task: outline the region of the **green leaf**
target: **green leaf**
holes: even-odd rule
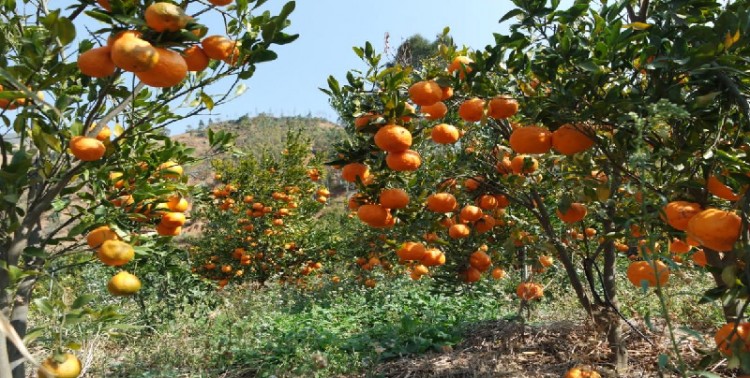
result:
[[[71,309],[79,309],[86,305],[92,301],[96,298],[96,296],[92,294],[83,294],[75,299],[75,300],[71,306]]]
[[[54,309],[52,305],[49,300],[50,299],[44,298],[38,298],[33,301],[33,302],[36,308],[45,315],[49,316],[53,316],[54,314]]]
[[[508,12],[504,15],[502,16],[498,22],[499,23],[505,22],[506,21],[511,18],[524,14],[525,12],[521,9],[516,8]]]
[[[212,98],[204,92],[202,91],[201,90],[200,95],[201,103],[203,103],[207,110],[211,111],[214,107],[214,102]]]

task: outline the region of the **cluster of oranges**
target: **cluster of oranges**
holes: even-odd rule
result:
[[[187,220],[186,212],[190,206],[186,198],[177,192],[160,197],[150,198],[137,202],[132,193],[134,189],[134,181],[125,179],[125,173],[120,171],[111,171],[108,177],[117,191],[110,197],[110,202],[114,205],[128,211],[130,219],[137,222],[158,221],[155,226],[156,233],[161,236],[176,236],[181,234],[183,226]],[[159,165],[149,180],[155,179],[168,180],[179,180],[184,173],[183,167],[176,162],[170,160]],[[145,163],[141,163],[136,167],[135,172],[147,172],[149,166]]]
[[[148,30],[129,30],[120,32],[109,38],[106,45],[90,49],[79,56],[77,64],[84,75],[99,78],[114,75],[118,69],[134,73],[137,78],[145,84],[153,87],[166,88],[180,84],[190,72],[198,72],[207,68],[211,59],[222,61],[232,65],[237,63],[240,55],[238,43],[222,35],[213,35],[204,38],[199,45],[183,43],[179,44],[183,48],[180,52],[170,49],[175,43],[159,45],[162,33],[172,33],[188,29],[199,37],[205,31],[193,23],[193,18],[185,13],[185,9],[168,2],[154,2],[146,8],[142,15]],[[99,2],[106,9],[111,11],[110,4]],[[154,36],[146,39],[145,35]]]

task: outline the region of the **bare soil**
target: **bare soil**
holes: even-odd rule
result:
[[[452,348],[448,347],[439,352],[401,358],[381,364],[365,376],[401,378],[429,377],[433,378],[496,377],[563,377],[566,371],[575,366],[591,366],[604,377],[615,377],[613,365],[608,362],[609,349],[604,341],[604,337],[596,334],[594,330],[569,321],[549,323],[542,325],[530,325],[500,320],[477,325],[462,342]],[[676,377],[681,376],[668,368],[659,368],[658,361],[661,354],[672,355],[671,342],[663,325],[656,325],[657,330],[650,332],[642,321],[633,323],[651,342],[647,341],[636,332],[629,328],[625,331],[629,354],[629,371],[619,377]],[[677,333],[682,356],[690,366],[695,366],[702,357],[701,350],[712,352],[714,348],[711,337],[703,336],[707,343],[685,333]],[[735,377],[734,372],[717,369],[719,362],[705,369],[722,377]]]

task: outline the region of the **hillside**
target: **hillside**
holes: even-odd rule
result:
[[[238,149],[260,153],[267,151],[274,155],[280,154],[285,142],[287,131],[292,130],[302,130],[303,135],[312,141],[313,151],[317,154],[330,155],[332,142],[342,138],[344,134],[343,128],[322,118],[296,116],[292,117],[275,117],[263,114],[253,117],[244,116],[235,120],[212,123],[204,127],[181,134],[173,136],[173,140],[183,143],[195,149],[195,157],[206,159],[209,147],[207,133],[207,129],[229,132],[237,136],[235,144]],[[194,183],[206,182],[212,177],[209,158],[186,168],[188,173]]]

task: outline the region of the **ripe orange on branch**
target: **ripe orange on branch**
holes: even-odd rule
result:
[[[148,6],[145,11],[144,16],[147,26],[158,32],[162,32],[166,31],[175,32],[185,28],[190,19],[183,9],[180,7],[171,3],[165,2],[155,2]]]
[[[542,154],[548,152],[552,146],[552,134],[546,128],[535,126],[526,126],[514,129],[509,139],[510,147],[516,152],[522,154]]]
[[[125,271],[121,271],[111,278],[107,285],[108,292],[114,296],[122,296],[136,294],[141,288],[141,281],[134,275]]]
[[[682,231],[687,230],[688,224],[691,218],[702,211],[700,204],[694,202],[682,201],[671,201],[663,209],[666,220],[667,223],[674,228]]]
[[[232,40],[224,36],[218,35],[213,35],[203,39],[201,44],[205,53],[209,58],[217,60],[222,60],[226,59],[236,52],[237,42]]]
[[[509,96],[501,95],[493,98],[489,101],[488,108],[488,116],[495,119],[506,119],[516,114],[518,110],[519,106],[517,101],[513,98]]]
[[[572,155],[586,150],[590,148],[594,145],[594,141],[585,133],[590,131],[590,129],[580,124],[575,125],[569,124],[565,124],[552,133],[552,147],[557,151],[565,155]]]
[[[436,193],[431,195],[427,199],[427,209],[434,212],[443,213],[451,212],[456,209],[457,205],[457,200],[452,194],[448,193]]]
[[[401,126],[393,124],[388,124],[378,130],[374,137],[374,141],[377,147],[386,152],[401,152],[407,150],[412,144],[412,136],[409,130]]]
[[[134,258],[135,254],[133,247],[129,244],[125,242],[117,240],[105,240],[97,251],[97,257],[105,264],[111,266],[120,266],[126,264]]]
[[[452,74],[457,71],[459,72],[459,77],[461,80],[465,79],[465,75],[473,71],[469,65],[474,61],[466,56],[456,56],[451,62],[447,68],[448,72]]]
[[[187,76],[188,68],[186,61],[180,53],[157,46],[156,50],[159,57],[157,62],[154,66],[144,71],[134,73],[142,82],[149,86],[161,88],[171,87],[177,85]]]
[[[116,67],[111,58],[111,50],[110,46],[103,46],[101,47],[93,48],[79,55],[77,62],[78,67],[84,75],[99,78],[110,76],[116,71]]]
[[[687,227],[687,235],[691,238],[696,240],[706,247],[721,252],[731,251],[739,238],[742,225],[742,221],[740,217],[733,212],[711,208],[702,211],[691,218]]]
[[[470,99],[466,100],[459,106],[458,113],[460,117],[464,120],[468,122],[477,122],[481,120],[484,114],[484,109],[485,101],[479,98],[475,97]]]
[[[431,134],[431,138],[435,143],[442,144],[451,144],[455,143],[459,140],[460,136],[459,130],[455,126],[448,124],[442,123],[437,125],[432,129]]]
[[[69,143],[69,147],[73,155],[77,158],[83,161],[95,161],[100,159],[105,155],[106,147],[102,142],[95,138],[80,136],[74,136]]]
[[[408,90],[410,99],[416,104],[422,106],[430,106],[441,100],[443,94],[440,86],[434,80],[429,80],[425,81],[421,81],[414,84]]]
[[[160,57],[159,53],[156,48],[147,41],[140,38],[136,32],[125,32],[117,35],[114,39],[111,45],[111,58],[116,66],[126,71],[133,72],[141,72],[149,70],[157,64]]]
[[[586,216],[587,212],[585,205],[578,203],[571,203],[567,210],[563,213],[558,208],[556,211],[557,216],[564,222],[569,224],[577,222],[581,220]]]
[[[389,168],[395,171],[413,171],[418,169],[421,164],[421,157],[417,151],[408,149],[401,152],[389,152],[386,156],[386,163]]]
[[[207,68],[210,62],[210,58],[208,56],[200,46],[195,45],[186,49],[181,53],[186,63],[188,71],[194,72],[198,72],[202,71]]]
[[[368,182],[371,176],[370,175],[369,167],[364,164],[354,162],[356,163],[350,163],[346,165],[342,168],[342,179],[348,182],[356,182],[359,178],[364,184]]]
[[[420,112],[425,115],[426,120],[438,120],[442,118],[447,114],[448,110],[447,106],[441,101],[440,101],[428,106],[421,106]]]
[[[379,200],[380,203],[383,207],[393,209],[399,209],[404,208],[408,205],[410,200],[408,195],[405,190],[398,188],[393,188],[389,189],[385,189],[380,193]]]
[[[41,365],[38,371],[38,378],[75,378],[80,375],[82,368],[80,361],[76,356],[70,353],[65,353],[62,357],[62,361],[58,362],[53,356],[46,359]]]
[[[649,287],[656,287],[658,282],[659,287],[667,284],[669,278],[670,272],[669,268],[662,262],[657,260],[654,263],[656,267],[656,271],[650,262],[646,261],[637,261],[630,264],[626,272],[627,277],[632,284],[637,287],[641,287],[641,282],[646,281]]]

